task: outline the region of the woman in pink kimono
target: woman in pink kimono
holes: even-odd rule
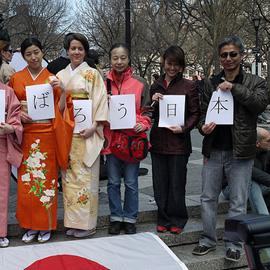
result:
[[[20,166],[22,159],[22,153],[20,149],[20,145],[22,141],[23,128],[21,124],[20,111],[20,104],[12,88],[0,83],[0,92],[5,91],[5,122],[1,121],[0,124],[0,188],[0,247],[7,247],[9,244],[9,240],[6,238],[7,234],[8,212],[8,201],[10,184],[11,172],[11,165],[17,168]]]

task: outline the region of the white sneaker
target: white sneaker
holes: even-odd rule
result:
[[[9,244],[9,240],[5,237],[0,237],[0,247],[7,247]]]

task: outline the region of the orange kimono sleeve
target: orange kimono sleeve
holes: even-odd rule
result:
[[[57,147],[56,152],[58,163],[63,170],[66,170],[68,162],[70,149],[72,140],[73,131],[75,124],[74,117],[73,104],[72,99],[69,93],[67,93],[66,104],[64,115],[61,112],[58,106],[58,102],[57,101],[55,112],[54,127]]]

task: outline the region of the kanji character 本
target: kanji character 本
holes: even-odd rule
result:
[[[127,112],[127,108],[125,107],[120,107],[126,105],[123,103],[119,103],[120,108],[119,106],[118,111],[124,110],[124,114],[123,115],[120,119],[124,118],[126,116]]]
[[[77,120],[77,123],[81,123],[85,121],[86,120],[86,116],[85,115],[81,113],[80,115],[80,113],[82,110],[82,108],[74,108],[74,109],[76,112],[74,116],[75,119],[77,116],[79,120]]]
[[[217,98],[219,99],[212,102],[216,102],[212,109],[211,108],[211,112],[213,110],[217,110],[218,115],[220,111],[221,110],[227,110],[229,109],[225,107],[222,103],[223,102],[228,102],[228,100],[220,100],[220,97]]]
[[[39,108],[45,108],[46,106],[49,107],[48,103],[47,105],[46,102],[46,98],[48,98],[49,93],[47,92],[43,93],[42,92],[42,97],[36,97],[38,96],[34,95],[34,108],[36,109],[39,102]]]
[[[167,117],[169,118],[171,116],[176,116],[176,105],[178,104],[167,104]]]

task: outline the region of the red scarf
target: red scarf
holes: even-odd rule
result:
[[[168,83],[164,78],[164,83],[166,87],[167,89],[168,87]]]

